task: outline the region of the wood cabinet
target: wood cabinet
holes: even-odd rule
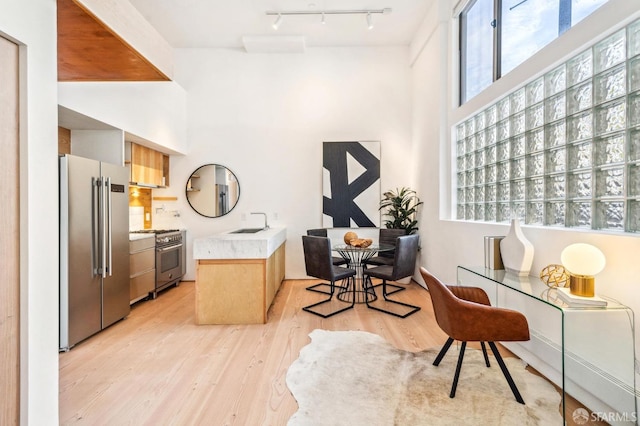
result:
[[[196,283],[196,324],[263,324],[267,322],[267,313],[284,278],[285,262],[285,244],[283,243],[267,259],[201,259],[197,260]]]
[[[168,186],[169,157],[163,153],[147,147],[131,142],[130,145],[130,156],[129,160],[131,169],[131,177],[130,181],[134,184],[161,186]]]
[[[266,313],[271,305],[277,293],[284,278],[285,266],[285,244],[283,244],[267,259],[266,272],[266,279],[265,292],[266,296],[265,305],[265,324],[266,322]]]
[[[66,128],[60,127],[59,125],[58,130],[58,155],[71,154],[71,130]]]
[[[131,182],[143,183],[161,186],[163,185],[162,176],[163,178],[163,155],[161,152],[133,143],[131,145]]]

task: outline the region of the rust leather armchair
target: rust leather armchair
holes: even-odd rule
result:
[[[521,313],[513,310],[489,306],[490,302],[487,295],[482,289],[474,287],[446,286],[423,267],[419,270],[430,293],[436,320],[439,326],[449,337],[432,365],[438,366],[455,339],[462,342],[450,395],[451,398],[455,397],[456,390],[467,342],[480,342],[487,367],[490,366],[484,342],[488,343],[518,403],[525,404],[495,344],[496,341],[526,341],[530,339],[527,318]]]

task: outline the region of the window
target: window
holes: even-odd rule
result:
[[[503,75],[512,70],[608,0],[472,0],[460,15],[460,103],[466,102]]]
[[[526,224],[640,233],[640,19],[497,101],[456,127],[457,219],[494,222],[505,222],[515,215]]]
[[[461,65],[464,77],[463,82],[466,99],[473,97],[493,82],[493,54],[494,38],[493,29],[490,24],[493,18],[493,0],[476,0],[465,14],[465,18],[461,26],[462,36],[461,38],[464,42],[461,47],[462,52],[461,57],[462,61]]]
[[[528,0],[524,2],[520,0],[502,0],[502,20],[501,31],[503,35],[501,42],[501,75],[506,74],[558,36],[558,22],[560,1],[556,0]]]

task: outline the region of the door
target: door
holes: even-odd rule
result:
[[[65,349],[101,330],[101,276],[98,269],[100,259],[98,248],[101,242],[97,224],[98,187],[95,180],[100,177],[100,163],[94,160],[73,156],[60,157],[60,323],[60,348]]]
[[[0,212],[0,256],[2,263],[0,270],[0,378],[0,399],[3,407],[0,411],[0,425],[19,425],[19,394],[20,390],[19,365],[19,325],[19,293],[20,285],[19,262],[19,160],[19,144],[18,131],[19,127],[18,56],[18,46],[0,36],[0,157],[4,163],[0,170],[0,198],[2,205]]]
[[[130,292],[129,267],[129,191],[128,187],[129,177],[128,169],[108,163],[101,163],[101,175],[109,181],[110,185],[107,190],[108,202],[106,206],[111,215],[107,225],[107,258],[108,268],[106,276],[103,281],[103,300],[102,327],[104,328],[123,318],[128,315],[130,311],[129,296]]]

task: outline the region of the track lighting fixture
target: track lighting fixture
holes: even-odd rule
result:
[[[351,10],[330,10],[308,11],[267,11],[265,15],[272,16],[278,16],[273,24],[273,29],[278,29],[282,20],[282,16],[287,15],[321,15],[321,23],[326,24],[325,17],[327,15],[342,15],[355,14],[366,15],[366,20],[368,29],[373,29],[373,14],[386,14],[391,13],[392,9],[390,8],[385,8],[383,9],[373,9]]]
[[[273,29],[276,30],[278,29],[282,21],[282,15],[280,14],[278,14],[276,19],[272,25]]]

